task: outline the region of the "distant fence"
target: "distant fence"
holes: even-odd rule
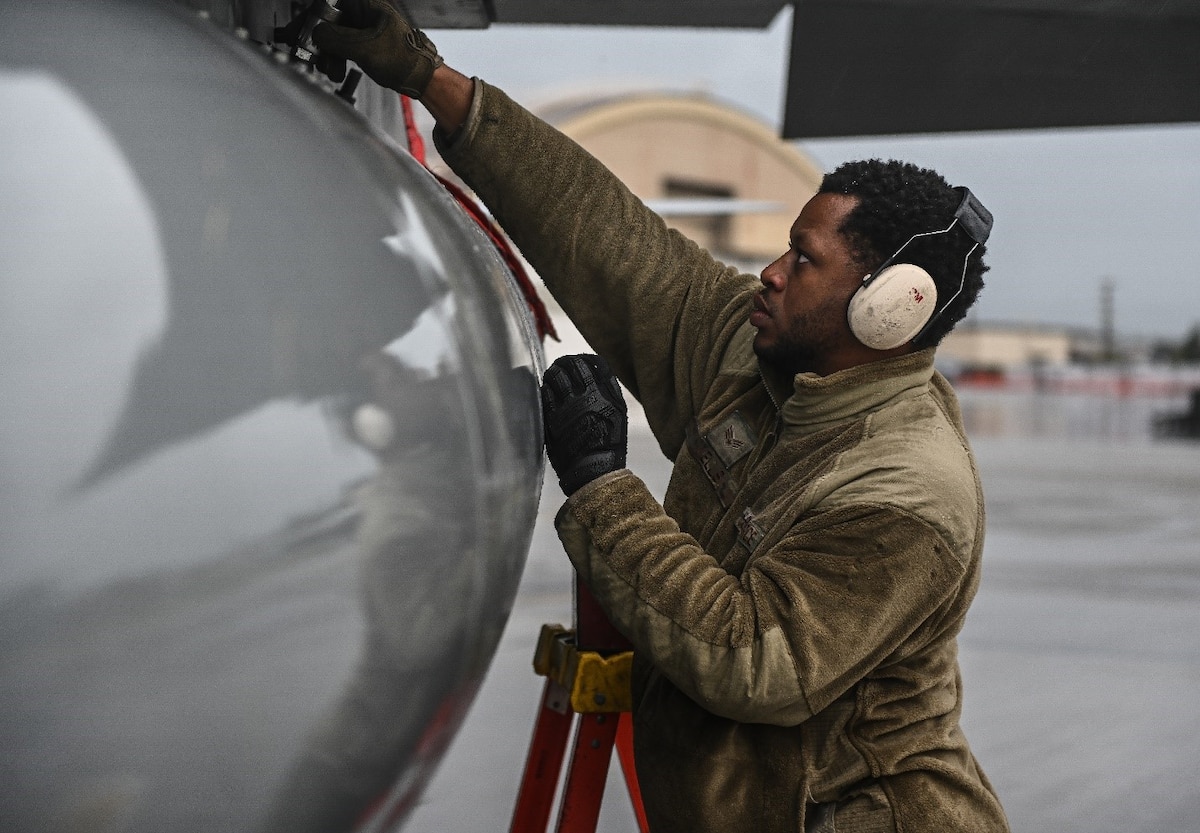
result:
[[[1128,373],[1014,374],[1002,379],[957,377],[955,383],[968,433],[972,438],[997,437],[1018,437],[1129,442],[1148,442],[1160,436],[1191,436],[1187,431],[1165,431],[1163,427],[1187,418],[1200,386],[1200,370],[1192,374]]]
[[[1099,366],[1066,365],[1022,368],[1014,370],[964,370],[952,376],[952,380],[958,389],[977,388],[1008,391],[1100,396],[1105,397],[1142,397],[1161,398],[1186,397],[1194,390],[1200,389],[1200,366],[1191,365],[1178,367],[1157,365]]]

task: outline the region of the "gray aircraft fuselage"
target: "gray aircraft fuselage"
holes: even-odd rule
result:
[[[109,0],[0,5],[0,108],[0,288],[0,570],[0,827],[12,831],[303,831],[393,828],[403,820],[467,711],[507,620],[527,553],[541,486],[540,345],[518,287],[489,242],[427,171],[374,125],[314,79],[183,5]],[[365,101],[379,112],[396,106],[364,86]]]

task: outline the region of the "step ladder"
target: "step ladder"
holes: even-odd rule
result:
[[[554,833],[595,833],[613,749],[616,748],[640,833],[649,833],[633,762],[630,682],[633,646],[610,624],[592,594],[575,576],[574,630],[551,624],[542,626],[534,658],[534,670],[546,679],[509,833],[546,833],[573,727],[574,739]]]

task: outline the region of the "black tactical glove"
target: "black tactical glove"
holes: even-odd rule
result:
[[[443,61],[433,44],[421,30],[413,26],[386,0],[340,0],[338,7],[340,14],[337,23],[322,22],[313,32],[312,41],[318,51],[317,66],[336,80],[345,75],[345,60],[352,60],[371,78],[379,84],[416,99],[422,96],[435,70]],[[286,41],[286,27],[276,34]]]
[[[616,379],[605,361],[594,354],[559,357],[546,371],[541,389],[547,454],[564,493],[570,495],[602,474],[626,467],[628,423],[626,405]]]

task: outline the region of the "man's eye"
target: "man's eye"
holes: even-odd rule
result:
[[[786,256],[793,260],[793,265],[798,266],[810,262],[810,258],[793,243],[789,240]]]

